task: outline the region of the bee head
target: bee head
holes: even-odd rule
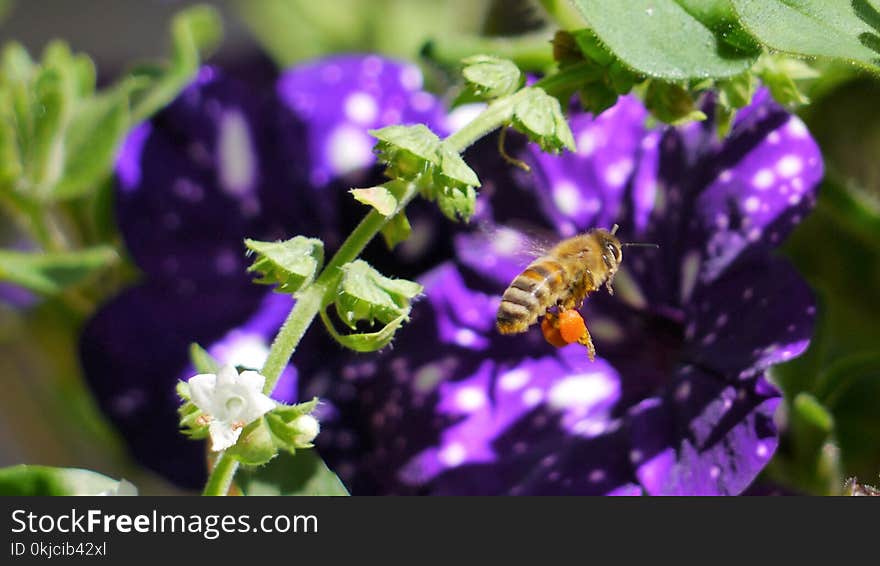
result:
[[[610,260],[611,264],[609,267],[613,274],[617,269],[622,261],[622,245],[615,234],[617,230],[618,226],[615,224],[611,231],[600,229],[595,230],[595,235],[600,245],[604,255]]]

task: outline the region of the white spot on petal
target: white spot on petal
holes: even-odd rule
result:
[[[327,156],[332,167],[337,174],[344,175],[372,164],[374,159],[371,141],[362,131],[352,126],[344,125],[336,129],[331,135],[327,145]]]
[[[465,387],[456,394],[456,404],[458,408],[466,412],[473,412],[483,407],[486,402],[486,397],[483,391],[477,387]]]
[[[533,387],[528,389],[523,393],[522,397],[522,401],[525,406],[529,407],[533,407],[537,405],[542,401],[544,396],[543,391],[537,387]]]
[[[405,89],[414,91],[420,89],[423,83],[423,79],[422,74],[418,67],[411,65],[407,65],[402,70],[400,74],[400,83]]]
[[[614,392],[614,386],[601,373],[586,373],[567,377],[561,380],[549,390],[548,401],[551,406],[558,409],[587,408],[606,398]]]
[[[499,378],[499,387],[505,391],[514,391],[519,389],[526,385],[530,378],[530,373],[524,369],[515,369],[502,374]]]
[[[256,181],[257,163],[247,121],[240,111],[230,111],[225,113],[220,121],[217,146],[220,185],[224,192],[232,195],[241,196],[251,191]]]
[[[348,96],[344,104],[345,112],[346,116],[355,123],[366,125],[372,124],[378,113],[378,108],[375,99],[369,94],[362,92],[356,92]]]
[[[572,215],[576,213],[580,207],[581,201],[580,195],[578,190],[571,182],[565,181],[560,181],[553,187],[553,199],[554,203],[563,214]]]
[[[760,199],[754,196],[751,196],[746,199],[744,203],[744,207],[746,211],[752,213],[757,211],[760,205]]]
[[[780,176],[787,178],[791,178],[799,174],[803,168],[803,160],[797,155],[789,154],[780,159],[776,166],[776,170]]]
[[[596,136],[591,129],[586,129],[579,134],[576,140],[577,153],[582,156],[586,157],[592,155],[596,148],[597,144]]]
[[[441,450],[438,455],[439,461],[448,467],[454,467],[459,465],[464,461],[467,456],[467,453],[465,447],[458,443],[450,443]]]
[[[772,186],[775,181],[775,176],[771,170],[766,168],[758,171],[751,180],[754,187],[760,190],[765,190]]]
[[[787,129],[790,135],[796,138],[806,138],[809,134],[807,127],[801,119],[793,115],[788,122]]]

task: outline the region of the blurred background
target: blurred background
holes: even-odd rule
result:
[[[787,400],[779,416],[784,432],[778,453],[761,480],[786,492],[825,494],[841,493],[845,479],[855,476],[866,483],[880,483],[880,171],[880,81],[849,66],[813,63],[819,74],[799,85],[811,102],[797,109],[824,150],[827,174],[817,208],[786,243],[783,249],[818,293],[821,321],[808,354],[777,369],[776,376]],[[271,80],[276,71],[327,52],[374,51],[419,62],[426,73],[428,87],[446,87],[444,69],[465,55],[490,50],[513,58],[528,70],[539,71],[551,63],[548,42],[553,33],[538,4],[525,0],[351,0],[230,0],[211,2],[223,17],[224,39],[209,61],[256,79]],[[131,463],[117,434],[98,411],[83,384],[75,349],[77,331],[90,312],[110,293],[138,277],[135,268],[122,262],[83,293],[41,300],[8,286],[0,288],[0,467],[24,462],[97,469],[108,475],[130,479],[145,492],[171,493],[174,489]],[[87,53],[97,65],[99,86],[113,83],[136,62],[169,56],[168,24],[174,14],[191,2],[168,0],[0,0],[0,45],[15,39],[36,57],[51,39],[62,38],[77,52]],[[24,249],[31,246],[6,218],[0,217],[0,245]],[[111,219],[104,230],[113,239]]]

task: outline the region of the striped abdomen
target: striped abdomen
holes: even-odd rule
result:
[[[554,305],[565,288],[566,273],[564,267],[551,256],[544,256],[531,264],[520,274],[516,277],[504,293],[498,310],[496,325],[501,334],[510,334],[524,332],[542,316],[550,306]]]

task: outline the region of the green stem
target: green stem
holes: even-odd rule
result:
[[[573,30],[585,28],[587,25],[583,18],[575,8],[570,4],[569,0],[540,0],[541,5],[552,19],[557,23],[559,27],[565,30]]]
[[[325,296],[334,291],[340,267],[356,259],[367,245],[390,219],[404,210],[420,191],[416,183],[408,183],[393,214],[385,217],[372,209],[344,242],[313,284],[297,297],[297,301],[273,342],[262,372],[266,379],[263,392],[269,396],[303,336],[324,305]],[[510,122],[514,106],[527,94],[522,90],[509,96],[494,101],[475,119],[443,141],[450,149],[461,153],[476,141]],[[204,491],[205,495],[221,495],[227,492],[237,469],[233,459],[224,453],[220,457],[210,475]],[[549,91],[569,85],[583,77],[583,73],[576,65],[535,84]]]
[[[224,451],[218,458],[205,486],[203,491],[203,495],[208,496],[223,496],[227,494],[231,486],[234,475],[238,467],[238,462]]]
[[[452,67],[458,67],[463,59],[478,54],[489,54],[512,60],[521,70],[542,72],[553,66],[554,62],[550,48],[552,36],[544,31],[513,38],[490,38],[479,36],[458,36],[434,39],[424,50],[425,55],[438,63]]]

